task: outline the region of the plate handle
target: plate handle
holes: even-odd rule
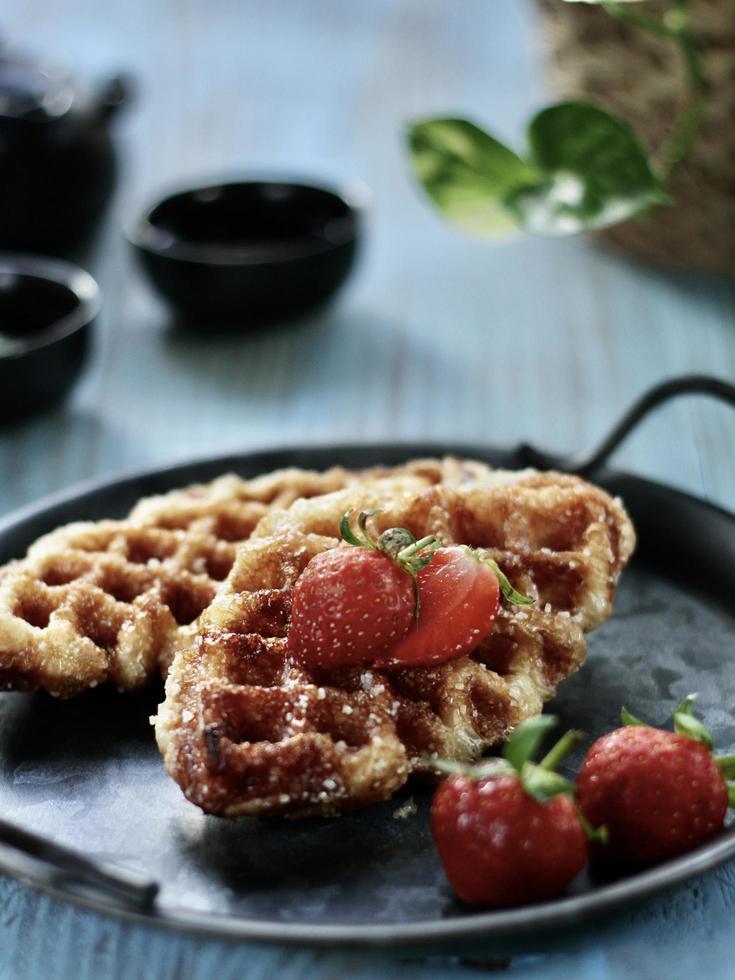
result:
[[[158,883],[135,872],[92,859],[0,819],[0,847],[7,846],[23,852],[48,868],[47,884],[68,891],[73,889],[81,893],[87,891],[100,892],[126,906],[141,910],[149,910],[153,905],[159,890]]]
[[[735,384],[707,375],[683,375],[657,384],[640,396],[596,448],[577,454],[564,456],[545,453],[525,444],[519,448],[523,464],[543,469],[553,469],[588,476],[605,464],[612,454],[643,419],[662,404],[676,397],[687,394],[699,394],[708,395],[735,407]]]

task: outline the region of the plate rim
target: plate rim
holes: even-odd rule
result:
[[[589,892],[516,908],[473,912],[451,919],[421,919],[401,924],[365,923],[316,924],[202,912],[172,905],[143,911],[116,903],[104,894],[79,892],[68,880],[65,888],[57,883],[58,871],[43,862],[0,844],[0,872],[22,884],[67,903],[98,913],[149,926],[229,939],[291,945],[349,948],[440,947],[460,942],[510,939],[549,929],[579,926],[606,911],[618,911],[626,902],[637,901],[711,870],[735,855],[735,826],[713,840],[687,854]],[[406,449],[406,459],[445,454],[476,458],[519,455],[519,447],[403,440],[326,443],[319,442],[290,446],[267,446],[185,459],[80,482],[47,495],[0,518],[0,536],[50,510],[129,482],[166,477],[188,467],[225,467],[262,457],[287,457],[326,454],[397,454]],[[619,470],[601,470],[599,476],[621,479],[648,492],[662,492],[729,522],[735,533],[735,514],[723,507],[663,483]]]

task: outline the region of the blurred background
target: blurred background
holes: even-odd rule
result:
[[[517,146],[530,113],[553,97],[543,63],[550,36],[531,0],[375,0],[359,5],[333,0],[167,0],[114,4],[77,0],[6,0],[1,26],[6,43],[30,56],[64,65],[79,82],[91,87],[120,72],[130,80],[130,96],[110,124],[121,165],[115,195],[96,249],[85,262],[105,294],[89,362],[70,399],[50,411],[0,428],[3,511],[79,480],[201,456],[265,446],[381,439],[429,439],[510,445],[524,439],[551,450],[578,450],[594,442],[641,391],[663,377],[688,371],[735,374],[735,293],[728,279],[669,272],[602,249],[583,238],[556,240],[521,236],[500,245],[478,244],[441,221],[411,177],[404,141],[405,125],[420,116],[462,113]],[[296,177],[353,189],[368,201],[362,246],[352,277],[331,306],[288,324],[256,328],[247,323],[225,336],[182,330],[145,279],[123,234],[144,208],[172,188],[252,173]],[[661,411],[616,459],[621,465],[735,506],[735,448],[727,410],[702,399],[688,399]]]
[[[732,203],[733,46],[732,0],[691,0],[713,49],[707,67],[718,80],[717,113],[709,119],[695,181],[687,169],[681,192],[695,209],[710,189],[720,194],[708,212],[719,227],[718,275],[701,273],[702,252],[687,257],[687,230],[663,220],[652,231],[615,234],[620,251],[583,236],[559,239],[519,236],[492,245],[467,238],[441,219],[412,175],[404,135],[412,119],[462,114],[520,149],[527,120],[564,85],[630,113],[643,141],[674,114],[670,87],[681,80],[665,51],[637,48],[624,33],[571,28],[564,19],[604,13],[562,0],[307,0],[3,0],[0,30],[5,45],[41,63],[62,65],[82,88],[104,93],[110,104],[103,114],[119,162],[114,192],[94,245],[76,259],[100,282],[103,301],[84,368],[68,398],[41,413],[0,424],[0,515],[80,481],[202,457],[266,447],[373,440],[419,440],[511,446],[523,440],[559,452],[580,450],[596,442],[640,393],[663,378],[691,371],[735,377],[734,227],[728,232]],[[245,310],[226,333],[209,329],[206,315],[187,330],[152,287],[125,236],[145,209],[173,189],[251,175],[294,178],[338,187],[365,205],[359,253],[350,276],[331,304],[285,323],[255,324]],[[31,975],[91,977],[115,963],[121,976],[189,977],[198,950],[208,954],[200,975],[241,975],[238,948],[179,936],[174,954],[169,937],[95,916],[5,882],[1,890],[6,975]],[[706,399],[686,398],[661,410],[616,454],[615,464],[735,508],[735,427],[729,410]],[[709,885],[722,910],[717,937],[698,882],[636,913],[635,930],[611,928],[578,941],[590,976],[604,975],[601,942],[621,972],[659,976],[662,946],[694,968],[726,962],[727,869]],[[272,949],[261,975],[299,976],[328,965],[327,954],[300,955]],[[61,212],[70,195],[69,184],[40,167],[48,214]],[[544,960],[547,976],[568,976],[571,953],[562,949]],[[392,975],[446,976],[441,964],[395,965]],[[124,77],[128,94],[117,107],[109,78]],[[677,270],[644,260],[673,252],[679,260]],[[533,969],[535,956],[516,959],[518,970]],[[707,240],[707,217],[690,240]],[[552,73],[547,67],[553,51],[565,54]],[[344,974],[363,970],[345,955]],[[5,209],[18,204],[5,183]],[[0,137],[0,167],[11,145]]]

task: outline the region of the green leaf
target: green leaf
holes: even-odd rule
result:
[[[645,154],[629,126],[618,118],[589,103],[565,102],[546,108],[536,115],[529,126],[528,136],[532,162],[545,177],[534,186],[518,188],[510,193],[507,202],[526,231],[540,235],[561,236],[612,225],[640,214],[653,205],[670,202],[666,192],[652,171]]]
[[[702,743],[711,750],[714,749],[714,744],[711,734],[704,724],[698,719],[692,716],[684,714],[676,714],[674,720],[674,726],[676,733],[693,739]]]
[[[608,5],[609,0],[565,0],[565,2],[582,3],[604,6]],[[616,0],[617,3],[636,3],[645,2],[645,0]]]
[[[519,774],[524,764],[533,757],[546,734],[557,722],[556,717],[548,715],[539,715],[526,720],[517,727],[506,742],[502,751],[502,757],[508,761]]]
[[[343,516],[340,522],[340,533],[342,538],[348,543],[354,546],[362,547],[366,547],[366,542],[357,537],[357,535],[351,530],[350,521],[351,512],[347,512]]]
[[[646,723],[633,716],[623,705],[620,716],[622,724],[625,726],[634,726],[649,727]]]
[[[712,736],[706,726],[694,716],[694,705],[697,695],[689,694],[675,710],[673,715],[675,732],[701,742],[711,750],[715,749]]]
[[[728,782],[726,783],[728,795],[728,803],[730,807],[735,807],[735,782]]]
[[[715,762],[722,776],[727,780],[735,779],[735,755],[715,756]]]
[[[505,204],[507,196],[525,186],[537,183],[539,176],[534,167],[496,139],[463,118],[434,118],[415,122],[409,128],[409,148],[414,171],[419,182],[446,219],[468,234],[493,238],[507,234],[518,226],[518,220]]]
[[[423,764],[438,772],[448,775],[465,775],[472,779],[488,778],[492,776],[510,774],[514,771],[507,761],[501,758],[495,757],[487,759],[481,759],[473,764],[464,763],[453,760],[447,760],[434,756],[423,757]]]
[[[374,550],[378,550],[378,545],[367,526],[367,521],[372,517],[383,512],[379,509],[372,509],[367,511],[361,511],[358,517],[358,526],[365,536],[365,544],[370,548]]]
[[[430,767],[436,771],[449,775],[454,774],[469,775],[471,771],[471,767],[464,763],[453,760],[446,760],[438,757],[428,756],[422,760],[424,765]]]
[[[530,762],[525,762],[521,771],[521,779],[524,790],[531,796],[539,802],[544,802],[560,794],[573,795],[573,786],[569,781],[557,773],[540,767]]]
[[[609,840],[609,833],[608,828],[604,825],[594,828],[584,815],[578,805],[576,807],[578,818],[587,838],[590,843],[595,843],[603,845],[607,844]]]
[[[694,707],[697,697],[697,693],[691,693],[685,697],[677,707],[674,712],[674,716],[679,715],[694,715]]]
[[[502,595],[510,603],[516,605],[533,605],[535,600],[522,594],[513,587],[510,581],[494,560],[488,557],[484,557],[483,562],[491,567],[497,577]]]

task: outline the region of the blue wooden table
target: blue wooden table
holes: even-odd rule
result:
[[[63,60],[88,79],[122,67],[138,81],[138,98],[118,127],[125,164],[112,221],[93,267],[106,295],[91,366],[71,401],[51,414],[0,433],[0,513],[77,481],[198,456],[268,445],[389,438],[483,441],[504,445],[527,439],[549,449],[570,450],[590,445],[641,390],[666,375],[693,370],[735,376],[735,293],[730,285],[667,276],[600,251],[581,241],[520,240],[493,248],[466,241],[443,225],[419,198],[408,177],[400,135],[405,119],[456,110],[486,121],[508,139],[519,139],[522,121],[544,96],[530,6],[520,0],[371,0],[362,4],[317,0],[299,4],[278,0],[134,0],[113,6],[89,0],[6,0],[3,28],[9,39]],[[474,952],[481,963],[247,946],[157,932],[83,912],[0,878],[0,978],[98,978],[373,977],[475,976],[495,965],[515,977],[731,977],[735,867],[729,866],[587,930],[542,945]],[[335,307],[291,328],[215,340],[179,336],[133,266],[118,226],[145,202],[173,183],[248,170],[275,171],[368,185],[372,196],[368,234],[358,271]],[[617,457],[620,465],[735,508],[735,419],[707,400],[688,399],[659,412]]]

